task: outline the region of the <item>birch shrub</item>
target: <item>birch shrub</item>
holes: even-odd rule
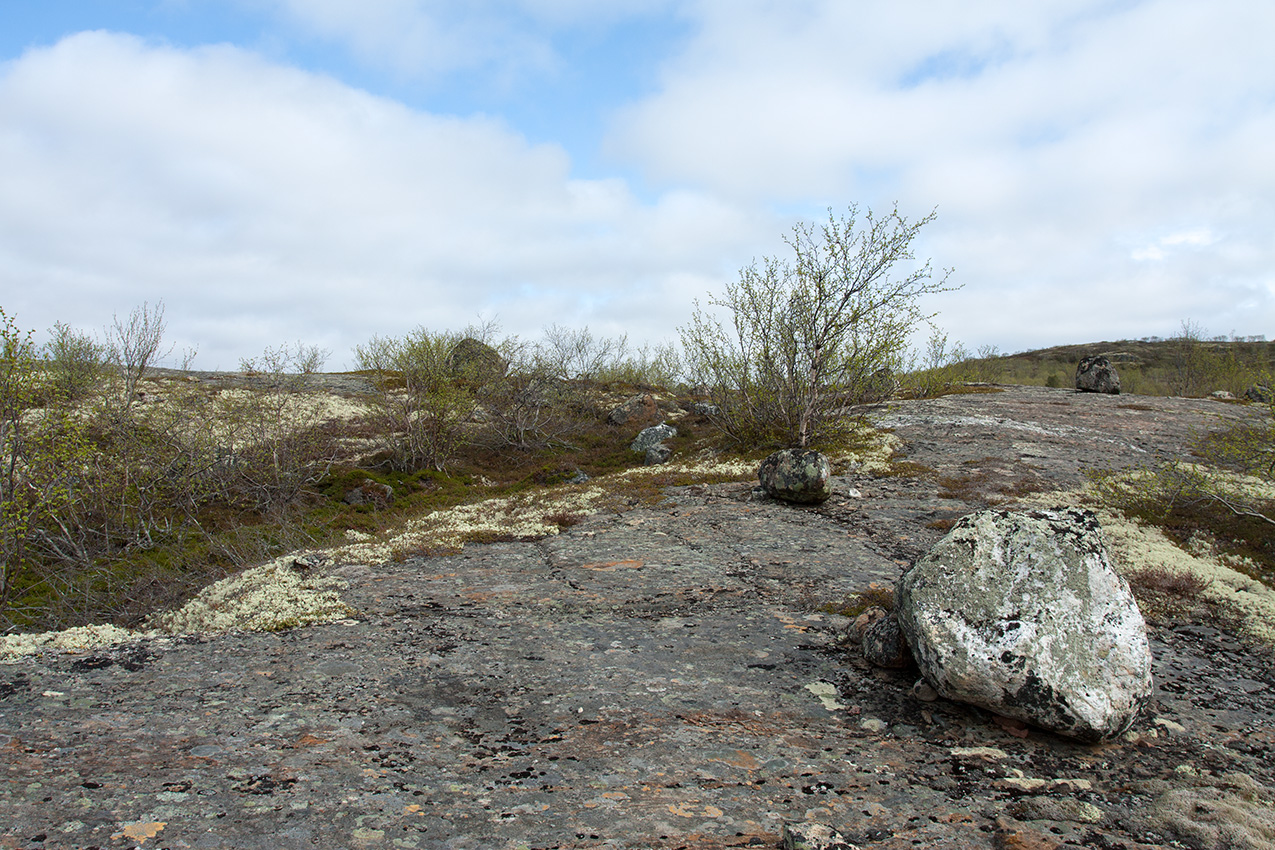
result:
[[[881,217],[852,205],[843,217],[829,212],[826,224],[797,223],[785,240],[794,255],[790,260],[770,256],[742,270],[738,281],[707,303],[725,312],[725,322],[696,305],[690,325],[679,329],[692,381],[707,387],[718,412],[712,417],[731,443],[742,448],[799,447],[840,441],[848,424],[842,410],[869,397],[890,371],[900,366],[912,328],[927,318],[918,304],[922,295],[946,290],[950,270],[935,277],[929,262],[915,266],[912,246],[922,228],[935,219],[935,213],[911,221],[894,209]]]

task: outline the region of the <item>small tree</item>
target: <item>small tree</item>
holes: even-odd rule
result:
[[[861,221],[853,205],[840,219],[829,210],[828,221],[821,226],[799,222],[785,239],[795,256],[792,262],[770,257],[741,271],[739,282],[729,285],[724,296],[709,301],[732,314],[729,328],[697,306],[690,326],[679,329],[693,376],[709,387],[720,412],[716,422],[735,443],[745,446],[805,446],[837,437],[842,428],[841,409],[864,398],[878,369],[897,367],[913,327],[925,318],[917,302],[922,295],[945,290],[950,270],[935,280],[929,262],[895,278],[896,265],[914,259],[911,246],[921,228],[935,219],[935,212],[911,222],[894,209],[880,218],[868,210]]]
[[[62,407],[31,409],[40,377],[30,332],[23,334],[9,316],[0,309],[0,628],[12,621],[10,608],[16,594],[33,579],[43,544],[50,538],[50,531],[62,528],[62,510],[76,500],[76,479],[90,452],[80,424]]]
[[[114,316],[111,327],[107,329],[106,349],[109,361],[118,369],[121,382],[120,405],[124,411],[128,411],[134,402],[137,387],[149,368],[172,351],[171,347],[166,351],[160,351],[166,324],[162,300],[153,307],[146,303],[131,311],[127,320],[121,320],[118,315]]]
[[[228,427],[235,437],[234,454],[224,460],[232,469],[236,487],[246,492],[258,509],[286,504],[328,472],[337,455],[335,443],[318,425],[323,403],[320,396],[312,391],[309,378],[320,371],[328,355],[327,351],[298,342],[295,346],[267,347],[259,357],[241,359],[240,370],[255,378],[258,384],[231,396],[223,405]]]

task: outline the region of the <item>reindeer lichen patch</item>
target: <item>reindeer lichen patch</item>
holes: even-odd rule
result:
[[[297,557],[290,555],[245,571],[209,586],[180,609],[162,614],[155,618],[155,624],[164,631],[172,634],[195,633],[224,633],[234,631],[274,631],[304,625],[333,621],[349,617],[354,611],[340,599],[340,591],[349,585],[344,580],[329,576],[304,574],[291,568]]]
[[[5,636],[0,638],[0,660],[11,660],[47,649],[70,652],[101,648],[126,643],[140,638],[148,634],[107,624],[77,627],[59,631]]]
[[[431,512],[377,538],[347,535],[351,542],[334,550],[332,554],[336,559],[374,565],[413,555],[459,552],[467,543],[539,539],[558,534],[563,526],[562,517],[584,517],[606,509],[621,510],[634,489],[670,479],[726,481],[750,478],[755,472],[755,464],[749,461],[712,459],[634,468],[583,484],[569,485],[556,489],[493,499]]]

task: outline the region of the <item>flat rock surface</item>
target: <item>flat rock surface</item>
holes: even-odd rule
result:
[[[982,508],[974,487],[957,499],[943,477],[965,476],[982,491],[1071,488],[1084,468],[1182,452],[1187,430],[1246,415],[1245,407],[1218,403],[1015,388],[1005,392],[903,403],[871,412],[905,441],[909,459],[934,474],[876,478],[852,470],[835,480],[833,499],[820,508],[799,508],[757,498],[750,483],[677,489],[660,506],[593,518],[541,542],[471,546],[462,554],[375,567],[339,564],[357,620],[278,633],[162,639],[96,652],[43,655],[0,665],[0,848],[576,848],[775,847],[786,821],[821,821],[865,848],[1259,846],[1275,779],[1275,693],[1270,660],[1214,625],[1152,629],[1156,698],[1125,740],[1093,746],[1074,743],[961,705],[911,696],[916,671],[876,671],[840,642],[847,621],[823,609],[873,582],[888,584],[941,534],[933,521]],[[1218,818],[1245,821],[1221,837]]]

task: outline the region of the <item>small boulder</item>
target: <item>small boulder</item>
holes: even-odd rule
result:
[[[1119,376],[1107,357],[1099,356],[1084,358],[1079,362],[1075,377],[1075,388],[1080,391],[1113,394],[1120,394],[1120,381]]]
[[[1234,400],[1234,396],[1231,392],[1224,390],[1218,390],[1210,393],[1210,398],[1226,401],[1229,400]]]
[[[620,426],[632,422],[636,423],[649,421],[659,418],[660,414],[654,397],[650,393],[634,395],[610,412],[607,417],[607,423],[614,426]]]
[[[662,464],[666,462],[670,459],[672,453],[672,449],[662,443],[660,443],[646,449],[644,461],[644,465],[649,466]]]
[[[645,454],[647,450],[661,443],[665,440],[676,436],[677,432],[676,428],[665,423],[658,425],[652,426],[640,431],[630,445],[630,449],[635,452]]]
[[[854,644],[862,644],[866,632],[869,627],[888,616],[888,611],[878,606],[872,606],[867,608],[855,618],[848,632],[848,639]]]
[[[894,616],[889,615],[875,621],[863,632],[862,649],[865,659],[876,666],[889,669],[901,669],[913,663],[911,652],[906,642],[897,620]]]
[[[771,454],[760,465],[758,475],[761,486],[770,497],[800,504],[819,504],[831,497],[831,465],[827,457],[818,451],[803,449],[784,449]]]
[[[1269,404],[1275,401],[1275,395],[1269,387],[1258,385],[1254,385],[1245,390],[1244,396],[1247,400],[1258,403],[1265,404]]]
[[[720,415],[720,407],[714,403],[708,402],[697,402],[692,405],[692,412],[697,415],[711,418]]]
[[[966,517],[899,579],[896,591],[896,616],[925,679],[940,695],[1085,741],[1103,740],[1125,732],[1152,691],[1151,658],[1144,621],[1127,583],[1111,568],[1092,512],[1069,510],[1017,512],[990,510]]]

